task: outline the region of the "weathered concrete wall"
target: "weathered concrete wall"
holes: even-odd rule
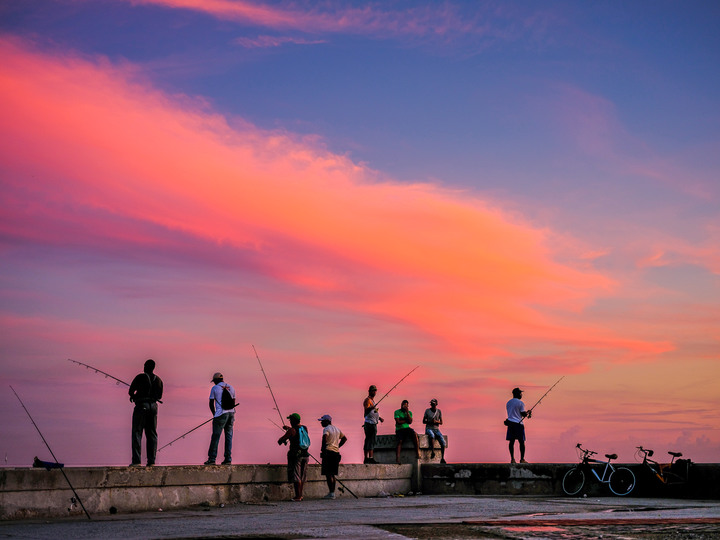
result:
[[[520,465],[498,464],[452,464],[446,465],[424,464],[421,469],[422,492],[428,494],[527,495],[564,495],[562,488],[562,477],[574,465],[566,464],[540,464]],[[647,469],[638,464],[618,464],[627,467],[634,472],[636,479],[636,487],[630,496],[682,497],[704,499],[720,499],[720,464],[691,464],[688,484],[664,485],[649,475]],[[605,484],[601,484],[594,479],[586,483],[586,487],[583,493],[590,495],[612,495]]]
[[[233,465],[229,466],[207,466],[66,468],[65,472],[91,515],[107,514],[113,506],[121,513],[247,502],[286,500],[292,496],[292,488],[286,479],[286,467],[282,465]],[[562,477],[572,464],[537,464],[512,466],[508,464],[416,464],[341,465],[339,477],[359,498],[421,490],[424,494],[493,495],[544,495],[563,496]],[[38,517],[54,517],[83,514],[80,506],[72,502],[73,495],[60,471],[31,468],[0,468],[0,519],[18,519]],[[720,499],[720,464],[693,464],[690,471],[690,482],[686,485],[664,486],[644,473],[641,465],[628,465],[636,473],[637,487],[631,496],[685,497],[703,499]],[[304,496],[318,499],[327,493],[327,488],[318,465],[310,465]],[[588,484],[588,495],[609,495],[608,487],[593,481]],[[351,497],[346,493],[337,493],[341,497]]]
[[[229,503],[286,500],[292,496],[292,486],[287,481],[286,467],[282,465],[233,465],[229,466],[186,466],[139,468],[116,467],[80,468],[65,468],[66,474],[90,514],[106,514],[113,506],[119,512],[131,512],[188,507],[203,504],[216,505]],[[82,508],[72,501],[73,495],[61,471],[32,468],[0,468],[0,519],[12,519],[82,515]],[[412,465],[370,465],[350,464],[340,466],[339,479],[360,498],[395,493],[406,493],[411,490]],[[320,475],[320,465],[310,465],[304,495],[309,498],[320,497],[327,493],[325,477]],[[352,496],[347,492],[338,496]]]
[[[396,463],[396,439],[395,435],[377,435],[376,445],[374,449],[374,457],[378,463],[388,464],[392,464]],[[418,438],[420,453],[420,464],[439,463],[441,455],[439,441],[433,441],[424,434],[418,434]],[[415,465],[417,462],[414,449],[412,442],[406,440],[403,444],[401,451],[400,462],[404,464],[410,464]],[[445,447],[449,447],[449,441],[447,435],[443,435],[447,446]],[[434,442],[434,448],[430,447],[430,442]],[[435,454],[434,459],[430,457],[433,451]]]

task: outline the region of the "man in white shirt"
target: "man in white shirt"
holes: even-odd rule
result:
[[[213,386],[210,393],[209,404],[210,411],[213,415],[213,428],[210,445],[208,452],[208,459],[204,465],[214,465],[217,456],[220,437],[223,431],[225,435],[224,456],[223,465],[231,464],[231,457],[236,394],[234,388],[223,380],[223,373],[217,372],[212,377]],[[223,399],[223,391],[225,388],[230,395]]]
[[[507,417],[506,423],[507,427],[506,441],[509,441],[509,450],[511,458],[511,464],[515,464],[514,449],[514,442],[517,440],[519,444],[520,456],[520,463],[527,463],[524,458],[525,454],[525,430],[522,422],[524,418],[531,418],[531,412],[526,412],[524,404],[521,400],[523,391],[517,387],[512,390],[513,398],[506,403]]]
[[[336,426],[332,425],[332,419],[330,415],[326,414],[318,419],[323,427],[323,433],[321,455],[322,464],[320,473],[326,476],[329,493],[323,498],[330,499],[335,499],[336,477],[338,473],[341,456],[339,452],[339,448],[344,445],[347,440],[346,436]]]

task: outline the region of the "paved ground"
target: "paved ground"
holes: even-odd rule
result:
[[[92,521],[77,517],[58,520],[0,522],[0,538],[65,539],[98,539],[263,538],[268,539],[335,538],[380,539],[398,538],[573,539],[707,539],[720,540],[720,501],[680,500],[676,499],[527,497],[467,496],[424,496],[354,499],[344,496],[336,500],[308,500],[298,503],[288,502],[234,505],[148,513],[94,516]]]

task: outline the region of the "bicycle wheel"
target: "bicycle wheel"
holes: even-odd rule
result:
[[[583,471],[579,467],[575,467],[566,472],[563,478],[562,483],[563,491],[568,495],[575,495],[581,491],[585,482],[585,476]]]
[[[630,494],[633,490],[636,483],[634,474],[629,468],[621,467],[614,470],[611,474],[609,480],[609,488],[615,495],[624,496]]]

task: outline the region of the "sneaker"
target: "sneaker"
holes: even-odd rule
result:
[[[147,466],[148,467],[152,467],[156,464],[154,463],[147,463],[146,467]]]
[[[134,462],[130,464],[129,467],[141,467],[141,463],[136,463]]]
[[[514,458],[512,458],[510,463],[512,464],[516,464],[516,462]]]
[[[446,461],[443,457],[440,461],[441,464],[446,464]]]
[[[363,464],[369,464],[371,463],[371,459],[366,457],[367,458],[364,458]]]
[[[373,458],[369,458],[369,459],[368,463],[371,464],[377,464],[378,462]]]
[[[335,493],[333,492],[330,492],[322,498],[326,499],[335,499]]]
[[[521,459],[520,462],[521,464],[525,464],[529,463],[524,459]]]
[[[225,465],[230,465],[232,464],[231,460],[225,460],[220,464]]]
[[[216,464],[214,460],[206,460],[208,461],[204,462],[204,465],[214,465]]]
[[[304,499],[301,497],[296,497],[291,499],[292,502],[300,502]]]

